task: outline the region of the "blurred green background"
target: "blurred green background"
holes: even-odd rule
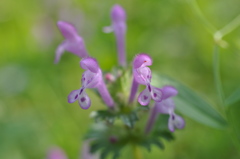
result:
[[[101,0],[26,0],[16,1],[0,0],[0,159],[44,159],[49,149],[53,146],[58,146],[65,150],[70,159],[78,158],[84,135],[93,121],[89,117],[90,112],[104,107],[98,104],[100,100],[89,90],[92,101],[92,105],[89,110],[81,110],[77,103],[67,104],[67,97],[69,92],[80,87],[80,81],[82,70],[79,66],[79,57],[66,52],[58,65],[53,64],[56,47],[64,40],[55,24],[59,20],[65,20],[73,23],[77,26],[79,33],[84,39],[90,55],[97,58],[102,69],[108,72],[117,63],[116,54],[115,39],[113,34],[103,34],[102,28],[110,24],[109,12],[112,6],[117,3],[122,5],[126,9],[127,15],[127,58],[129,63],[137,53],[143,52],[150,53],[155,63],[150,67],[157,72],[166,74],[186,84],[203,96],[218,109],[217,97],[213,82],[212,57],[214,42],[212,35],[207,32],[189,0]],[[176,141],[166,144],[166,149],[162,151],[154,148],[151,154],[143,150],[146,159],[160,158],[171,159],[210,159],[214,158],[223,159],[236,159],[240,157],[236,139],[232,141],[232,135],[228,131],[213,129],[198,123],[184,116],[186,123],[186,128],[175,133]],[[240,74],[240,26],[224,38],[230,46],[221,50],[221,75],[226,96],[239,86]],[[240,14],[240,0],[198,0],[197,2],[204,15],[215,27],[220,29]],[[239,123],[240,103],[236,103],[231,109],[232,117],[235,122],[235,129],[240,139],[240,128]],[[130,153],[126,151],[123,155]]]

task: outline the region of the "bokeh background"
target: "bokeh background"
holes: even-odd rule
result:
[[[64,40],[55,24],[59,20],[65,20],[73,23],[77,26],[79,33],[84,39],[90,55],[97,58],[102,69],[108,71],[117,64],[115,39],[113,34],[106,34],[102,32],[102,28],[110,24],[109,12],[112,6],[117,3],[122,5],[126,9],[127,15],[127,57],[129,64],[136,53],[145,52],[152,56],[154,62],[151,68],[157,72],[166,74],[186,84],[204,97],[218,109],[217,97],[213,82],[212,61],[212,55],[214,44],[213,37],[203,25],[196,12],[189,0],[101,0],[24,0],[18,1],[0,0],[0,159],[44,159],[49,149],[54,146],[62,147],[70,159],[79,158],[83,137],[93,120],[88,117],[92,111],[103,108],[99,100],[94,94],[88,91],[93,101],[89,110],[81,110],[77,103],[67,104],[67,97],[70,91],[80,87],[80,81],[82,70],[79,66],[79,57],[65,52],[59,64],[53,64],[56,47]],[[184,116],[187,124],[185,129],[175,133],[176,138],[174,142],[167,143],[164,152],[154,147],[151,153],[142,150],[146,159],[160,158],[171,159],[210,159],[214,158],[223,159],[236,159],[240,157],[238,143],[228,131],[211,128],[196,122]],[[240,26],[224,38],[230,45],[226,48],[221,48],[221,75],[223,82],[223,87],[227,96],[239,86],[240,74]],[[198,0],[197,2],[204,15],[215,27],[220,29],[240,14],[240,0]],[[240,103],[236,103],[231,110],[236,132],[240,130],[239,121]],[[123,155],[126,155],[131,152],[127,150]]]

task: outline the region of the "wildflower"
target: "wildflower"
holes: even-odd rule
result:
[[[61,149],[56,147],[56,148],[49,149],[51,150],[48,152],[47,159],[67,159],[67,157],[63,150],[61,150]]]
[[[174,132],[175,128],[181,129],[184,128],[185,124],[185,122],[183,118],[175,114],[174,109],[175,111],[175,104],[172,98],[172,97],[176,96],[178,92],[174,87],[170,86],[164,86],[162,89],[163,94],[162,96],[163,100],[160,102],[155,102],[155,103],[154,107],[153,107],[147,124],[145,130],[146,133],[149,133],[151,130],[156,119],[159,114],[169,114],[168,127],[171,132]]]
[[[146,85],[146,86],[145,90],[142,91],[138,97],[138,102],[142,105],[148,105],[151,99],[151,98],[156,102],[160,102],[162,99],[162,90],[158,88],[154,87],[149,83],[151,83],[151,79],[152,77],[150,68],[146,66],[148,66],[152,65],[152,60],[150,56],[142,53],[142,54],[137,55],[134,59],[133,64],[133,75],[134,77],[132,86],[131,91],[130,97],[130,101],[133,100],[138,88],[138,84]]]
[[[171,132],[174,132],[175,130],[175,128],[181,129],[184,128],[185,124],[185,122],[183,118],[178,115],[176,115],[174,111],[175,107],[175,105],[174,101],[170,98],[167,99],[161,102],[158,102],[154,105],[159,108],[157,108],[159,112],[160,113],[165,114],[169,114],[168,127]]]
[[[124,10],[120,5],[116,5],[112,7],[111,13],[112,25],[107,27],[104,27],[104,31],[105,33],[114,32],[115,36],[116,36],[117,44],[118,57],[119,63],[121,66],[125,66],[126,64],[125,42],[126,26],[126,15]]]
[[[58,27],[65,39],[58,47],[56,51],[55,63],[58,63],[61,57],[65,50],[70,52],[82,58],[87,57],[88,55],[88,54],[85,47],[84,40],[79,36],[75,27],[71,24],[67,22],[62,21],[58,21],[57,25]]]
[[[82,86],[81,88],[77,90],[73,90],[69,95],[68,98],[68,102],[71,103],[76,102],[74,101],[78,100],[79,104],[82,109],[87,109],[90,107],[91,103],[91,101],[85,91],[86,88],[97,88],[104,101],[109,107],[113,107],[114,105],[114,103],[110,95],[102,78],[102,72],[97,62],[94,58],[88,57],[83,59],[80,61],[80,65],[83,69],[87,70],[83,73],[81,81],[82,82]]]

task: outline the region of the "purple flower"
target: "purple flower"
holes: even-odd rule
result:
[[[158,112],[164,114],[169,114],[168,127],[171,132],[174,132],[175,130],[175,128],[181,129],[184,128],[185,124],[185,122],[183,118],[175,114],[174,109],[175,111],[175,104],[172,98],[173,96],[177,95],[178,92],[174,87],[170,86],[166,86],[162,89],[164,93],[163,97],[163,101],[155,103],[155,106]]]
[[[137,88],[135,87],[138,87],[138,84],[146,85],[146,89],[142,91],[138,97],[138,102],[142,105],[148,105],[151,99],[152,99],[156,102],[160,102],[162,99],[162,94],[163,94],[161,89],[154,87],[149,83],[151,83],[151,79],[152,77],[150,68],[146,66],[148,66],[152,65],[152,60],[150,56],[142,53],[142,54],[137,55],[134,59],[133,64],[133,74],[134,78],[131,92],[130,97],[130,101],[132,100],[136,93]]]
[[[148,122],[145,129],[145,133],[149,133],[151,130],[156,120],[158,115],[162,113],[163,114],[169,114],[168,127],[171,132],[174,132],[175,128],[181,129],[184,128],[185,124],[185,122],[182,117],[179,116],[175,114],[174,109],[175,111],[175,104],[172,98],[172,97],[176,96],[178,92],[174,87],[170,86],[165,86],[162,88],[163,96],[162,94],[163,100],[160,102],[155,102],[155,104],[150,114]]]
[[[85,47],[84,40],[79,36],[75,27],[71,24],[67,22],[62,21],[58,21],[57,25],[58,27],[65,39],[58,47],[56,51],[55,63],[58,63],[61,57],[64,52],[64,51],[68,51],[82,58],[87,57],[88,55],[88,54]]]
[[[115,34],[117,42],[117,47],[119,63],[121,66],[125,66],[126,64],[125,42],[126,26],[126,15],[124,9],[119,5],[114,5],[111,11],[111,16],[112,22],[111,26],[105,27],[104,28],[104,32],[108,33],[113,31]]]
[[[62,150],[59,148],[55,147],[55,148],[50,149],[49,153],[48,151],[47,159],[67,159],[67,157],[63,150]]]
[[[90,106],[91,105],[91,101],[85,91],[86,88],[97,88],[100,94],[105,102],[109,107],[113,107],[114,105],[114,103],[110,95],[102,78],[102,72],[97,62],[94,58],[88,57],[83,59],[80,61],[80,65],[83,69],[87,70],[83,73],[81,81],[82,83],[82,87],[79,89],[78,90],[74,90],[69,94],[68,98],[68,102],[71,103],[76,102],[74,101],[78,100],[79,104],[82,109],[88,109]]]

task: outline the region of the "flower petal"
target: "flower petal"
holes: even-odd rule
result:
[[[147,54],[142,53],[137,55],[136,56],[133,61],[133,68],[135,69],[140,67],[144,67],[152,65],[152,61],[151,57]]]
[[[143,68],[134,69],[133,72],[134,79],[135,79],[137,83],[145,85],[149,84],[151,81],[151,76],[152,78],[151,73],[151,72],[150,68],[146,67],[141,67]]]
[[[97,73],[100,69],[98,64],[96,60],[97,59],[95,59],[91,57],[86,57],[88,58],[85,58],[80,61],[80,65],[83,69],[88,70],[90,70],[92,72]]]
[[[78,37],[78,34],[76,28],[71,24],[67,22],[63,21],[58,21],[57,25],[63,36],[67,39],[74,39],[77,35]]]
[[[102,76],[101,72],[95,73],[92,72],[88,70],[84,72],[82,76],[82,86],[84,86],[86,88],[94,88],[98,86],[98,83],[99,85],[102,81]]]
[[[175,130],[175,128],[182,129],[185,127],[185,122],[183,118],[177,115],[173,112],[173,113],[170,114],[168,122],[168,127],[171,132],[174,132]]]
[[[79,90],[73,90],[68,96],[68,103],[72,103],[76,101],[79,97]]]
[[[91,101],[87,94],[86,94],[84,90],[80,95],[78,101],[79,104],[82,109],[88,109],[91,105]]]
[[[173,118],[171,114],[169,117],[168,123],[168,127],[171,132],[174,132],[175,131]]]
[[[175,115],[174,126],[179,129],[183,129],[185,126],[185,121],[184,120],[181,116]]]
[[[141,105],[145,106],[148,105],[151,99],[151,95],[148,89],[146,87],[146,89],[142,91],[138,97],[138,101]]]
[[[55,56],[55,61],[54,62],[55,64],[59,62],[60,59],[66,48],[65,49],[66,45],[66,42],[65,41],[59,45],[56,51]]]
[[[157,111],[160,113],[165,114],[169,114],[173,112],[175,108],[175,104],[173,100],[170,98],[165,100],[164,100],[160,102],[156,102],[155,105],[157,107]]]
[[[119,5],[114,5],[112,8],[111,13],[112,21],[115,23],[124,22],[126,21],[126,17],[125,10]]]
[[[152,98],[155,102],[161,102],[162,101],[163,93],[161,89],[157,88],[152,86],[152,90],[151,94]]]
[[[79,36],[78,36],[73,40],[66,40],[65,49],[70,52],[73,53],[78,56],[82,58],[84,58],[88,56],[88,54],[86,50],[84,40]]]
[[[177,95],[178,93],[177,89],[175,87],[171,86],[164,86],[162,89],[163,95],[163,99],[166,99]]]

